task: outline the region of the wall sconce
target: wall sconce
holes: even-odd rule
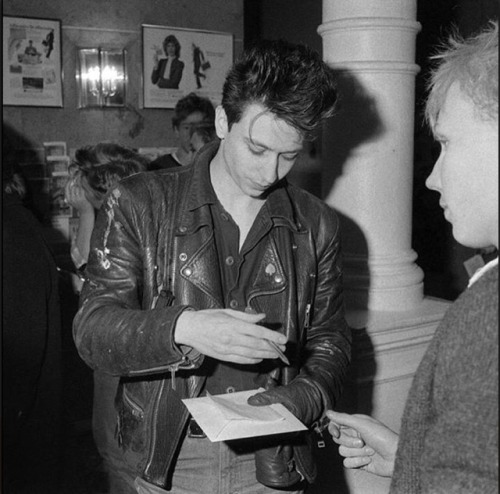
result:
[[[78,50],[79,69],[77,73],[78,103],[78,108],[99,107],[118,107],[125,106],[125,102],[127,81],[125,58],[126,51],[114,49],[107,50],[99,48]]]

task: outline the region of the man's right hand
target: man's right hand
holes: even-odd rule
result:
[[[352,415],[329,410],[325,413],[330,420],[328,428],[334,442],[340,445],[339,454],[345,457],[343,464],[347,468],[359,468],[380,476],[391,477],[393,472],[395,457],[399,439],[399,435],[379,421],[367,415],[357,414]]]
[[[270,346],[267,340],[274,341],[284,352],[286,341],[286,337],[280,333],[266,328],[258,323],[264,320],[265,314],[251,314],[230,309],[208,309],[196,311],[184,311],[177,320],[174,338],[176,343],[192,347],[200,353],[219,360],[243,364],[256,364],[265,359],[273,359],[278,358],[277,352]]]

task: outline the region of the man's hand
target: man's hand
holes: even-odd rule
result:
[[[393,472],[395,458],[399,437],[396,433],[377,420],[367,415],[356,414],[352,415],[327,410],[326,414],[330,421],[328,428],[334,442],[340,445],[339,452],[345,458],[343,463],[346,468],[359,468],[380,476],[391,477]]]
[[[243,364],[255,364],[260,362],[264,359],[272,359],[279,358],[276,351],[270,346],[267,340],[274,341],[284,352],[286,341],[286,337],[280,333],[266,328],[258,324],[265,318],[265,314],[252,314],[226,309],[209,309],[197,311],[184,311],[177,320],[174,338],[176,343],[191,346],[200,353],[219,360]]]
[[[318,419],[322,410],[322,398],[320,393],[315,386],[303,380],[299,377],[287,385],[274,387],[266,391],[250,396],[247,401],[249,405],[258,406],[264,406],[279,403],[283,404],[292,414],[308,426]]]

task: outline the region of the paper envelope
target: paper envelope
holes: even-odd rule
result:
[[[265,390],[261,389],[218,395],[210,395],[203,397],[187,399],[182,400],[195,420],[212,442],[292,432],[308,429],[298,419],[281,404],[275,404],[267,406],[252,406],[247,404],[248,397]]]

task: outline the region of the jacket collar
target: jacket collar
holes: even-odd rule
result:
[[[205,146],[196,157],[192,167],[192,176],[187,203],[186,210],[192,212],[210,204],[214,204],[217,200],[216,196],[210,181],[209,167],[219,148],[220,140],[216,141]],[[295,209],[290,198],[289,191],[289,186],[287,180],[283,179],[269,195],[265,205],[267,213],[275,225],[286,226],[295,231],[299,232],[304,230],[304,226],[299,223],[295,216]]]

